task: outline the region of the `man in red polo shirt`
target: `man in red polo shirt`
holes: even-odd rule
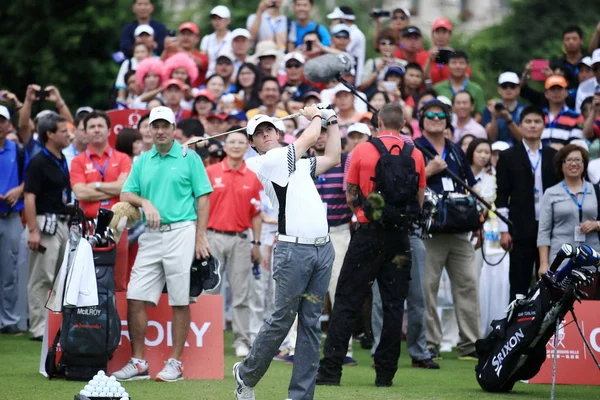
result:
[[[450,47],[450,43],[453,27],[450,21],[446,18],[441,17],[435,20],[432,26],[432,37],[433,45],[429,51],[429,58],[424,66],[423,64],[422,66],[425,72],[425,76],[431,80],[431,84],[433,85],[450,77],[449,69],[447,63],[437,61],[446,61],[444,56],[444,60],[438,60],[437,58],[440,52],[448,52],[454,50]],[[469,65],[467,69],[467,76],[471,77],[471,69]]]
[[[262,223],[261,216],[255,204],[259,203],[262,186],[255,173],[247,168],[244,157],[248,149],[248,140],[244,132],[229,134],[225,141],[224,150],[227,156],[223,161],[207,167],[207,174],[214,189],[209,198],[211,204],[208,223],[208,238],[212,255],[220,260],[222,269],[226,268],[232,295],[232,319],[233,345],[237,357],[244,357],[248,355],[250,344],[249,304],[252,275],[252,263],[260,262],[260,242]],[[212,291],[217,293],[221,290],[219,286]],[[248,230],[252,228],[252,242]]]
[[[108,143],[111,123],[107,114],[101,111],[93,111],[84,118],[84,125],[89,141],[87,150],[74,158],[71,164],[70,176],[72,188],[84,211],[87,218],[97,218],[99,208],[111,209],[113,205],[119,202],[121,190],[126,179],[131,170],[131,159],[125,154],[117,151],[110,147]]]
[[[353,151],[348,172],[346,176],[348,205],[355,211],[359,222],[358,229],[352,238],[340,273],[326,342],[324,348],[324,357],[320,362],[316,383],[320,385],[339,385],[341,377],[343,360],[346,354],[347,345],[365,299],[376,279],[383,303],[383,326],[380,341],[374,354],[377,386],[391,386],[397,369],[401,343],[399,333],[402,329],[404,303],[408,293],[411,270],[411,249],[408,230],[368,220],[363,209],[355,207],[355,199],[360,198],[359,193],[366,197],[375,189],[374,179],[376,166],[380,156],[379,151],[370,141],[358,145]],[[393,155],[408,145],[399,133],[404,125],[403,107],[397,103],[387,103],[380,109],[378,124],[380,132],[377,137]],[[418,149],[412,148],[411,157],[414,161],[414,171],[418,176],[418,188],[412,201],[418,201],[422,207],[426,183],[425,162],[422,154]]]

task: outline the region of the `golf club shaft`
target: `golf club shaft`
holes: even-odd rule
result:
[[[203,141],[227,135],[233,133],[244,131],[246,130],[246,127],[244,127],[233,130],[207,137],[200,137],[192,139],[185,143],[186,147],[187,146]],[[274,118],[273,121],[281,121],[294,118],[303,115],[299,112],[290,115],[279,118]]]

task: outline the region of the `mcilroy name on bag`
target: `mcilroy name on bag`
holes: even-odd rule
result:
[[[492,364],[498,377],[502,368],[502,362],[525,336],[522,330],[523,329],[519,329],[514,335],[510,337],[502,349],[492,360]]]

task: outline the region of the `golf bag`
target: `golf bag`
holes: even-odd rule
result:
[[[89,381],[100,370],[106,370],[108,361],[110,360],[120,341],[121,321],[116,308],[115,293],[114,268],[116,260],[116,246],[113,242],[108,248],[93,248],[99,302],[97,306],[64,308],[61,327],[55,338],[46,360],[46,371],[49,377],[64,375],[69,380]],[[59,363],[55,365],[55,355],[59,340],[62,353]]]
[[[509,305],[507,318],[492,321],[492,332],[484,339],[479,340],[475,343],[478,363],[475,369],[477,380],[482,389],[491,392],[510,392],[517,381],[533,378],[539,371],[546,358],[546,345],[557,329],[557,322],[562,321],[567,313],[571,312],[576,322],[576,318],[573,309],[574,302],[588,297],[580,288],[588,286],[593,282],[594,273],[583,267],[593,265],[597,267],[600,263],[600,255],[588,246],[582,245],[576,250],[569,244],[563,246],[553,263],[550,270],[537,281],[526,297],[518,298]],[[557,268],[565,258],[571,258],[568,264],[555,274]]]

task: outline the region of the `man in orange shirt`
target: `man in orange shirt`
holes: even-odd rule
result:
[[[107,114],[101,111],[93,111],[84,118],[84,127],[89,141],[87,150],[74,158],[71,164],[70,178],[73,191],[80,202],[87,218],[96,218],[100,208],[111,209],[119,200],[122,187],[131,169],[131,159],[125,154],[117,151],[110,147],[108,143],[111,123]]]
[[[255,173],[247,168],[244,157],[248,149],[248,140],[244,132],[229,134],[225,141],[224,150],[227,155],[223,161],[207,167],[207,173],[214,190],[208,198],[211,204],[208,223],[208,238],[212,255],[220,260],[222,269],[226,268],[232,295],[232,317],[233,345],[237,357],[247,357],[250,344],[249,303],[250,299],[250,286],[252,278],[252,263],[260,263],[260,242],[262,223],[261,216],[255,204],[259,203],[262,186]],[[221,287],[216,287],[212,292],[219,292]],[[252,242],[248,230],[252,228]]]
[[[425,162],[422,153],[404,140],[399,132],[405,124],[402,106],[397,103],[386,103],[379,112],[378,128],[380,132],[377,137],[392,156],[387,155],[389,163],[377,165],[381,156],[375,142],[370,141],[360,144],[354,149],[346,178],[348,204],[356,213],[359,223],[358,229],[352,238],[339,276],[332,315],[317,378],[317,385],[339,385],[348,342],[358,318],[366,295],[370,292],[373,281],[377,280],[383,304],[383,322],[385,328],[374,356],[377,386],[391,386],[397,368],[399,356],[404,303],[408,293],[411,267],[411,255],[408,222],[389,218],[393,211],[404,215],[408,208],[418,213],[423,201],[426,184]],[[398,191],[379,186],[383,177],[390,178],[390,173],[379,175],[385,165],[401,163],[402,175],[396,166],[394,176],[406,192],[405,203],[394,206],[390,200],[398,195]],[[375,191],[389,200],[382,217],[377,218],[376,213],[356,206],[356,199],[365,205],[370,201],[363,199]],[[379,188],[374,188],[377,180]]]

